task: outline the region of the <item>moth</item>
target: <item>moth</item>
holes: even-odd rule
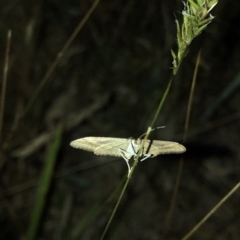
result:
[[[139,139],[134,139],[103,137],[85,137],[72,141],[70,144],[72,147],[92,152],[97,155],[106,155],[110,156],[121,157],[125,160],[128,167],[128,171],[130,174],[131,168],[129,164],[129,160],[139,155],[140,162],[149,158],[153,158],[159,155],[164,154],[179,154],[185,152],[186,148],[182,145],[176,142],[156,140],[145,140],[138,138]]]

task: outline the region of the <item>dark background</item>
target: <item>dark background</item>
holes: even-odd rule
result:
[[[51,133],[55,131],[60,123],[64,128],[61,146],[58,156],[56,170],[58,177],[54,178],[48,196],[37,239],[99,239],[119,194],[119,185],[127,170],[124,160],[111,157],[100,157],[88,152],[74,149],[69,146],[70,141],[87,136],[124,137],[138,137],[145,132],[153,117],[171,74],[171,49],[176,50],[176,33],[175,16],[181,21],[182,1],[133,1],[101,1],[68,50],[59,64],[37,96],[32,106],[23,118],[19,117],[31,100],[48,69],[67,40],[92,4],[90,0],[52,1],[17,1],[0,1],[0,62],[3,70],[6,45],[6,37],[8,29],[12,29],[12,38],[1,144],[1,166],[0,239],[23,239],[29,226],[30,216],[34,205],[37,201],[35,193],[38,179],[44,164],[47,147],[51,140]],[[202,54],[193,102],[189,133],[186,143],[187,151],[184,155],[185,162],[177,201],[171,227],[165,239],[180,239],[192,229],[239,181],[240,164],[239,107],[240,32],[239,28],[240,14],[239,1],[227,1],[221,0],[212,13],[216,17],[203,33],[194,40],[177,76],[155,126],[167,126],[152,133],[150,138],[181,142],[183,133],[191,84],[198,51],[202,49]],[[137,166],[120,206],[108,232],[107,239],[130,239],[149,240],[162,239],[163,226],[170,203],[177,174],[180,156],[158,156]],[[240,239],[239,201],[240,195],[239,190],[198,230],[192,239]],[[114,198],[104,203],[116,190]]]

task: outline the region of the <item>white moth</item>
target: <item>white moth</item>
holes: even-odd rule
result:
[[[70,145],[75,148],[77,148],[88,151],[93,152],[97,155],[106,155],[118,157],[122,157],[126,161],[128,168],[129,174],[131,170],[129,163],[129,161],[132,157],[136,157],[139,153],[140,161],[146,160],[148,158],[152,158],[162,154],[177,154],[185,152],[186,148],[182,145],[176,142],[166,141],[154,140],[132,139],[119,138],[101,137],[84,137],[86,138],[81,138],[71,142]],[[144,141],[144,145],[141,147]]]

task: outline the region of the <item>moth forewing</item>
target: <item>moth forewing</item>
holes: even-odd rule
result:
[[[147,140],[146,139],[144,143],[143,141],[144,146],[143,147],[143,151],[142,149],[143,153],[141,153],[147,155],[148,153],[149,157],[151,157],[152,158],[157,156],[158,154],[159,156],[159,150],[153,143],[153,141]]]
[[[88,151],[91,151],[98,155],[108,155],[120,157],[120,156],[116,150],[115,151],[114,145],[118,146],[119,145],[121,146],[124,141],[123,142],[124,139],[117,138],[99,137],[84,137],[86,138],[82,138],[72,141],[70,144],[72,147]]]
[[[153,141],[152,145],[158,149],[159,150],[153,151],[158,154],[156,155],[167,154],[177,154],[182,153],[186,151],[186,148],[182,145],[176,142],[167,141],[153,140]]]
[[[104,138],[105,141],[103,141],[94,149],[94,153],[97,155],[107,155],[112,156],[121,157],[121,153],[120,155],[119,150],[126,142],[126,139],[116,138]]]
[[[145,156],[145,158],[140,160],[142,161],[150,157],[153,158],[159,155],[166,154],[175,154],[182,153],[186,151],[186,148],[182,145],[176,142],[165,141],[155,140],[146,140],[144,143],[142,155]],[[147,155],[149,157],[146,157]]]
[[[86,138],[82,138],[72,141],[70,144],[72,147],[88,151],[95,151],[93,150],[97,147],[97,143],[94,139],[94,137],[84,137]]]

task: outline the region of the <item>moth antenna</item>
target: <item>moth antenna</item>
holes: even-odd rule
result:
[[[154,128],[149,132],[151,132],[158,129],[167,127],[165,126],[161,126]],[[140,139],[147,134],[147,132],[143,134],[138,138]]]

